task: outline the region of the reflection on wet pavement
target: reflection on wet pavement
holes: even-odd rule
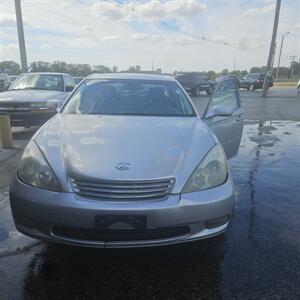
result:
[[[263,299],[299,299],[300,291],[300,122],[249,122],[245,125],[242,142],[238,156],[230,162],[233,177],[236,189],[236,202],[233,218],[225,237],[221,237],[185,245],[159,248],[115,250],[88,249],[46,244],[36,249],[23,271],[24,278],[22,296],[26,299],[81,299],[86,298],[95,299],[152,298],[167,299]]]

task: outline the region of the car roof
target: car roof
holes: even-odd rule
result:
[[[96,73],[88,76],[87,78],[92,79],[119,79],[138,80],[148,80],[167,81],[176,81],[173,77],[165,75],[146,74],[126,73]]]
[[[25,72],[27,73],[23,73],[20,75],[33,74],[37,74],[52,75],[66,75],[70,76],[71,75],[66,73],[52,72]]]

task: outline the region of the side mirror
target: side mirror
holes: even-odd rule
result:
[[[65,87],[66,92],[69,92],[73,91],[74,87],[72,86],[66,86],[66,89]]]
[[[233,110],[232,109],[227,107],[228,106],[220,105],[216,105],[218,106],[214,106],[211,111],[207,113],[206,118],[207,119],[217,117],[217,116],[224,117],[232,116],[233,112]]]

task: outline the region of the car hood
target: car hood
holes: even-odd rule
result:
[[[200,161],[215,142],[209,130],[203,121],[197,117],[155,117],[133,116],[109,116],[57,114],[54,118],[47,123],[35,137],[35,139],[63,186],[64,190],[69,190],[69,178],[75,176],[113,180],[142,180],[175,177],[176,183],[173,192],[180,192],[184,184]],[[116,165],[121,162],[130,163],[130,170],[117,170]]]
[[[4,92],[0,93],[0,102],[3,101],[8,102],[6,101],[24,102],[45,101],[52,99],[56,99],[60,100],[66,97],[69,93],[62,92],[58,91],[40,90],[11,90]]]

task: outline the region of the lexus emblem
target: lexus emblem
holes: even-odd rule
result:
[[[120,162],[116,165],[116,169],[117,169],[121,171],[129,170],[131,167],[130,163],[126,162]]]

